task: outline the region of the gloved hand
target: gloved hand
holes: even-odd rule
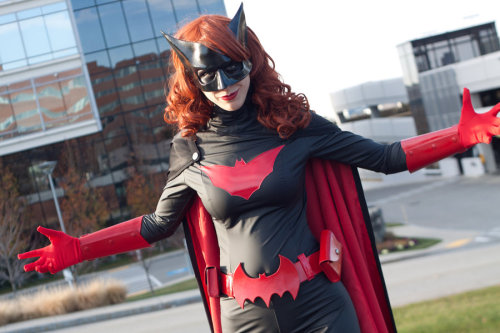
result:
[[[464,87],[463,99],[463,103],[460,121],[458,125],[458,130],[461,142],[463,146],[468,148],[478,143],[490,143],[493,135],[500,135],[500,118],[496,117],[500,110],[500,103],[496,104],[490,111],[480,114],[475,112],[472,105],[470,97],[470,93],[468,89]]]
[[[50,240],[51,244],[43,248],[37,249],[23,253],[17,255],[19,259],[24,259],[36,257],[40,257],[39,259],[24,266],[26,272],[34,270],[41,273],[49,272],[54,274],[63,269],[83,261],[79,239],[68,235],[63,232],[45,228],[40,226],[36,229]]]
[[[49,272],[53,274],[67,267],[81,262],[85,260],[91,260],[102,257],[148,247],[151,245],[141,236],[141,230],[142,216],[112,226],[78,238],[72,237],[62,232],[49,229],[42,227],[38,227],[37,230],[49,238],[51,245],[45,247],[17,255],[19,259],[25,259],[35,257],[40,257],[38,260],[32,263],[25,265],[25,271],[30,271],[35,270],[41,273]]]

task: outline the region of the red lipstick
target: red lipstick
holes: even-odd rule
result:
[[[221,100],[228,101],[233,100],[238,94],[238,90],[228,95],[226,95],[220,98],[223,99]]]

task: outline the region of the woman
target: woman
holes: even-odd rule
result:
[[[308,161],[313,158],[326,159],[385,173],[415,170],[480,142],[489,142],[491,136],[500,134],[499,104],[489,114],[477,115],[472,108],[467,90],[464,95],[464,107],[460,125],[451,128],[389,145],[383,145],[342,130],[310,111],[306,97],[291,92],[290,87],[280,81],[272,60],[263,49],[254,33],[246,27],[243,12],[241,8],[232,20],[219,16],[203,16],[186,25],[174,37],[165,35],[172,48],[172,62],[175,72],[170,80],[165,120],[178,125],[180,132],[174,139],[171,148],[169,177],[155,212],[78,238],[40,227],[39,231],[49,237],[52,245],[19,255],[21,259],[39,256],[38,260],[25,266],[26,270],[53,273],[81,261],[145,247],[173,233],[189,210],[195,197],[199,197],[210,218],[210,226],[215,229],[217,263],[205,263],[202,283],[208,296],[211,312],[220,311],[220,320],[212,316],[213,330],[228,332],[359,332],[363,314],[358,315],[342,282],[333,283],[318,268],[316,253],[320,246],[309,226],[306,209],[305,172]],[[208,237],[203,229],[196,242],[204,243]],[[391,331],[390,323],[384,330]]]

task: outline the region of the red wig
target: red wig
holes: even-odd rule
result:
[[[310,120],[309,104],[305,95],[293,93],[289,85],[283,83],[275,69],[274,61],[265,51],[256,36],[251,29],[247,28],[248,33],[247,48],[237,41],[234,35],[227,27],[230,20],[225,17],[217,15],[204,15],[187,24],[176,33],[176,38],[189,41],[201,43],[213,50],[221,52],[236,61],[242,61],[248,58],[252,64],[252,69],[249,75],[251,80],[252,94],[251,98],[253,103],[257,108],[259,122],[268,128],[276,130],[281,138],[286,138],[293,134],[297,129],[306,127]],[[171,65],[174,71],[168,85],[167,105],[164,118],[167,123],[176,123],[180,130],[184,130],[182,136],[192,136],[209,120],[213,105],[193,82],[189,71],[185,69],[182,63],[173,51],[171,57]]]

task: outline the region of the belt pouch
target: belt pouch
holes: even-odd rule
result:
[[[341,276],[342,260],[343,255],[342,244],[335,238],[334,233],[330,230],[325,229],[321,233],[320,244],[319,259],[319,263],[322,270],[331,282],[338,282]]]
[[[207,292],[210,297],[218,297],[220,296],[220,292],[218,274],[219,276],[218,271],[216,267],[212,267],[210,266],[205,268],[205,275]]]

